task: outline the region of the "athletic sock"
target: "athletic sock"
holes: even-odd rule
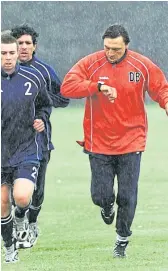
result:
[[[13,217],[11,212],[9,215],[10,216],[4,217],[6,218],[1,218],[1,233],[4,243],[4,244],[6,247],[10,247],[12,245],[13,241]]]
[[[30,204],[28,205],[27,206],[23,208],[18,206],[16,206],[15,211],[15,216],[19,218],[23,218],[25,215],[25,214],[29,209]]]
[[[41,209],[41,206],[37,207],[34,207],[32,204],[29,209],[29,223],[36,223],[37,222],[37,218]]]
[[[122,242],[127,242],[128,241],[128,237],[123,237],[119,235],[117,235],[117,241]]]

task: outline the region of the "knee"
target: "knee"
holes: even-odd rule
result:
[[[17,180],[14,185],[13,194],[13,199],[14,197],[15,204],[23,208],[27,206],[30,202],[34,189],[34,184],[30,181],[26,179],[17,179]]]
[[[16,205],[21,207],[23,208],[27,206],[30,202],[31,198],[29,196],[25,194],[15,193],[14,196],[14,200]]]

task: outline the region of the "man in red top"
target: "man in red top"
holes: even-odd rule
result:
[[[84,140],[83,144],[84,150],[89,156],[92,175],[91,186],[91,194],[93,202],[97,205],[101,207],[101,214],[103,219],[106,224],[112,224],[115,214],[114,210],[115,194],[113,189],[115,176],[117,176],[118,182],[118,191],[116,202],[118,206],[116,224],[117,240],[114,247],[113,257],[126,257],[125,249],[128,243],[128,238],[132,233],[130,229],[134,218],[137,201],[138,182],[140,169],[141,153],[145,150],[147,131],[147,119],[144,101],[145,92],[147,91],[152,99],[158,103],[164,109],[168,116],[168,83],[162,71],[150,60],[144,56],[128,49],[128,45],[130,41],[128,33],[122,25],[113,25],[108,28],[103,35],[104,45],[104,50],[96,52],[85,57],[72,67],[65,77],[61,89],[62,95],[69,98],[81,98],[86,97],[85,113],[84,120]]]

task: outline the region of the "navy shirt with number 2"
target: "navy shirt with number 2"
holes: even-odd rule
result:
[[[48,112],[48,107],[52,106],[52,102],[49,96],[45,85],[43,81],[37,72],[33,69],[26,67],[22,67],[19,65],[17,65],[14,74],[8,75],[3,71],[1,71],[1,167],[7,167],[16,166],[20,163],[24,161],[37,161],[41,159],[42,152],[42,148],[40,140],[40,137],[38,137],[38,133],[34,130],[33,125],[34,119],[38,118],[45,120],[47,116]]]

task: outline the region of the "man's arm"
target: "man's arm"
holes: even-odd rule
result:
[[[53,104],[51,99],[46,88],[46,87],[42,81],[41,82],[41,86],[38,88],[40,89],[35,101],[35,119],[41,119],[45,122],[44,123],[49,119],[51,112],[52,104]]]
[[[149,83],[148,92],[150,97],[159,104],[161,108],[165,109],[165,110],[168,115],[168,83],[163,73],[160,68],[153,64],[153,65],[149,70]]]
[[[47,82],[50,98],[52,99],[53,105],[55,108],[62,107],[62,108],[67,107],[69,103],[69,99],[62,96],[60,92],[61,82],[56,73],[52,68],[50,68],[50,72],[51,82]]]
[[[95,82],[91,81],[89,73],[88,74],[87,63],[86,58],[85,58],[81,60],[71,68],[71,69],[66,75],[61,86],[61,94],[66,97],[71,98],[76,98],[78,99],[91,96],[98,92],[98,86],[97,82]]]

